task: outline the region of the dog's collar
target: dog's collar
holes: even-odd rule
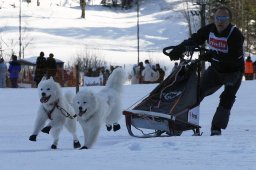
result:
[[[55,108],[56,104],[57,106],[59,102],[59,99],[51,103],[49,103],[49,105],[53,105]]]

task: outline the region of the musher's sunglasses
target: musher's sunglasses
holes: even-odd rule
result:
[[[215,20],[221,22],[225,22],[229,20],[229,16],[217,16],[216,15]]]

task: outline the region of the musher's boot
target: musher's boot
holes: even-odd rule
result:
[[[221,134],[221,129],[219,128],[212,127],[211,130],[211,136],[220,136]]]
[[[230,113],[230,109],[225,109],[224,107],[220,106],[216,109],[216,111],[212,121],[211,136],[221,135],[221,129],[225,129],[227,127],[229,120]]]

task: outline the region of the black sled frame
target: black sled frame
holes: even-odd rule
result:
[[[201,68],[200,59],[191,59],[195,51],[199,52],[199,54],[206,50],[203,48],[186,48],[183,58],[180,59],[180,63],[177,69],[175,70],[160,84],[145,98],[142,99],[126,110],[123,111],[123,115],[125,116],[126,126],[129,134],[134,137],[145,138],[155,137],[159,137],[180,136],[182,132],[188,130],[192,130],[194,136],[200,136],[199,116],[199,107],[200,101],[199,96],[200,74]],[[161,111],[154,111],[157,109],[151,109],[152,107],[151,105],[149,109],[138,109],[141,103],[147,102],[146,99],[151,97],[154,98],[154,94],[158,88],[165,88],[165,86],[170,86],[174,85],[176,80],[176,76],[181,72],[183,68],[189,66],[194,67],[196,75],[194,78],[197,82],[194,88],[189,90],[195,91],[196,95],[194,102],[188,104],[187,108],[180,110],[175,113],[171,112],[176,109],[171,109],[171,111],[166,111],[159,109]],[[168,51],[173,49],[173,46],[163,48],[163,53],[168,56],[169,52]],[[188,122],[188,116],[196,117],[198,119],[198,123],[192,122]],[[143,135],[138,135],[134,133],[133,129],[135,129]],[[160,104],[160,100],[154,103]],[[198,112],[198,114],[194,114],[194,111]],[[134,107],[138,102],[139,104]],[[172,79],[171,83],[169,79]],[[183,102],[181,101],[178,100],[178,102]]]

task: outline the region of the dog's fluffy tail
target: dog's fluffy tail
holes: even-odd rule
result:
[[[125,73],[123,69],[119,67],[115,69],[114,69],[110,76],[109,77],[106,84],[107,87],[112,88],[118,91],[119,92],[123,91],[122,90],[123,83],[125,82]]]

